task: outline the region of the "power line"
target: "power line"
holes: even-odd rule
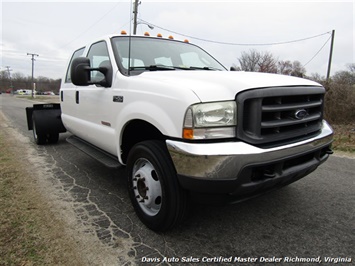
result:
[[[83,31],[76,37],[69,42],[59,48],[60,49],[61,49],[67,46],[73,42],[86,33],[92,28],[98,24],[100,22],[110,13],[120,4],[123,2],[117,2],[119,3],[115,3],[117,4],[107,12],[100,18],[98,20],[85,30]]]
[[[329,41],[332,37],[332,35],[331,35],[322,46],[316,53],[307,63],[302,66],[305,67],[319,54],[324,47]]]
[[[59,50],[64,48],[78,39],[86,33],[100,22],[105,18],[107,17],[107,15],[111,13],[118,5],[122,3],[123,2],[118,2],[111,8],[101,17],[94,23],[85,30],[81,32],[78,36],[74,38],[70,41],[56,49]],[[44,59],[47,57],[49,60],[49,61],[53,61],[53,57],[54,59],[54,61],[59,61],[66,62],[67,58],[54,57],[52,55],[48,56],[47,54],[43,55],[45,56]]]
[[[266,43],[238,43],[224,42],[212,40],[205,39],[188,35],[167,29],[151,23],[142,19],[138,19],[141,21],[145,23],[160,29],[163,30],[176,34],[193,39],[202,41],[207,42],[225,45],[242,46],[264,46],[279,45],[292,43],[304,41],[322,36],[330,33],[331,32],[327,32],[313,36],[300,39],[293,40],[280,42]]]

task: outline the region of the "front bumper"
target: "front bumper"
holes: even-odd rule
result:
[[[176,169],[180,184],[186,189],[200,192],[213,193],[222,193],[233,194],[246,197],[289,184],[299,179],[313,171],[322,163],[327,160],[331,152],[330,148],[332,141],[333,131],[326,121],[323,121],[322,131],[313,138],[282,146],[270,148],[261,148],[242,142],[206,143],[188,143],[170,140],[166,141],[168,149]]]

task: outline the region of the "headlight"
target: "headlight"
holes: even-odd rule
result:
[[[235,137],[235,128],[237,123],[236,118],[236,103],[233,101],[226,102],[221,102],[198,104],[190,106],[185,114],[183,134],[183,138],[188,139],[205,139],[228,138]]]

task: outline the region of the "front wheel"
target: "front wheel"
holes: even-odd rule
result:
[[[178,182],[175,170],[169,154],[163,142],[157,141],[145,141],[135,145],[129,153],[127,166],[128,168],[128,189],[131,201],[136,212],[141,221],[149,228],[155,231],[165,231],[180,223],[184,217],[187,207],[187,192],[181,188]]]

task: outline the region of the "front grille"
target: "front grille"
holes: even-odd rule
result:
[[[276,87],[272,88],[255,89],[243,92],[237,95],[236,99],[238,106],[238,116],[237,137],[242,140],[255,145],[268,144],[279,142],[290,142],[305,138],[319,131],[322,125],[324,95],[325,91],[323,87]]]

